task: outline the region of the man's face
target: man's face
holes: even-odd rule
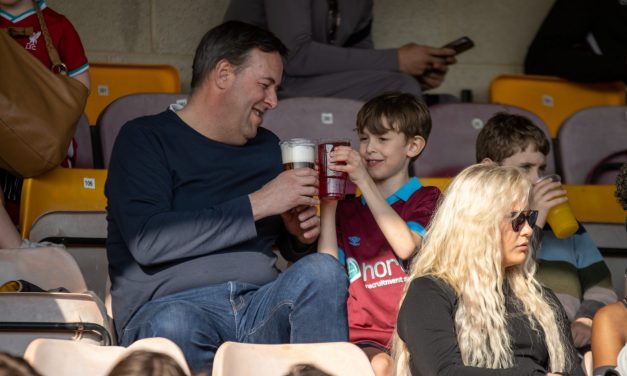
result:
[[[546,168],[546,156],[542,153],[536,150],[535,145],[528,145],[524,151],[520,151],[505,159],[501,163],[502,166],[511,166],[520,168],[525,174],[531,183],[535,183],[538,179],[544,175]]]
[[[283,64],[280,55],[276,53],[268,53],[255,49],[250,52],[247,60],[239,71],[235,73],[231,91],[230,101],[233,125],[232,134],[235,144],[244,144],[250,139],[254,138],[257,133],[257,129],[261,126],[265,112],[276,107],[278,101],[276,93],[282,77]]]

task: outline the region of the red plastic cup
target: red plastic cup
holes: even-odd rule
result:
[[[329,166],[336,164],[329,162],[329,153],[337,146],[350,146],[350,141],[345,139],[335,139],[331,140],[321,140],[318,144],[318,159],[320,184],[319,185],[319,198],[323,198],[339,200],[344,199],[345,195],[347,177],[347,173],[330,170]]]

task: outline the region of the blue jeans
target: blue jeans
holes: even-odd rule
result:
[[[342,341],[348,341],[348,331],[346,306],[348,282],[346,272],[334,257],[324,254],[312,254],[303,258],[289,268],[274,281],[262,286],[238,282],[229,282],[186,291],[150,301],[135,313],[123,330],[119,341],[124,347],[139,339],[150,337],[163,337],[171,339],[181,348],[193,372],[211,371],[215,353],[220,344],[226,341],[254,343],[308,343]]]

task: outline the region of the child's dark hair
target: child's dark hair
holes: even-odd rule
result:
[[[431,129],[431,118],[426,104],[420,99],[411,94],[396,92],[387,92],[377,96],[366,102],[357,115],[357,132],[362,133],[366,129],[373,134],[380,135],[392,130],[402,133],[408,138],[416,136],[421,136],[426,142],[429,136]],[[386,119],[387,127],[382,120]]]
[[[298,364],[293,366],[290,370],[285,376],[332,376],[327,373],[312,365],[308,364]]]
[[[476,141],[476,161],[480,164],[486,157],[497,163],[501,163],[505,159],[517,153],[525,150],[529,145],[533,145],[535,149],[546,156],[550,150],[550,142],[540,128],[534,124],[531,120],[524,116],[503,112],[499,112],[492,116],[487,122],[479,134]]]

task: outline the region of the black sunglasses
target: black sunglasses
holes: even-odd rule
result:
[[[532,229],[535,224],[538,216],[538,210],[526,210],[528,211],[512,212],[512,218],[511,222],[512,224],[512,228],[514,232],[519,232],[524,225],[525,221],[526,221]]]

